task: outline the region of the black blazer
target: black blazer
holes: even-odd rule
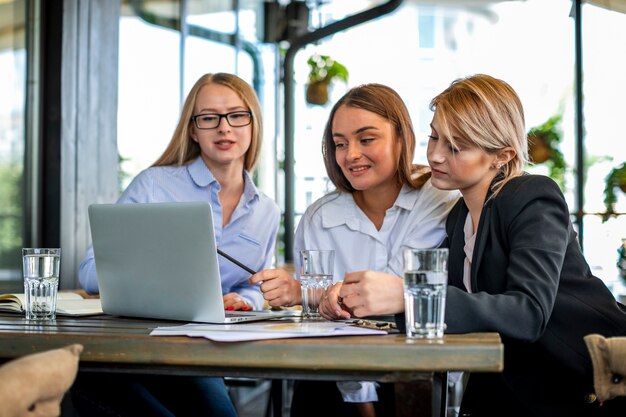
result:
[[[445,319],[448,333],[460,333],[494,331],[500,333],[504,344],[504,371],[500,374],[472,374],[466,387],[461,411],[467,415],[536,416],[566,416],[613,415],[611,409],[619,410],[616,415],[626,415],[626,402],[607,402],[601,408],[593,399],[593,377],[591,361],[582,337],[594,332],[608,337],[626,335],[626,308],[617,302],[601,280],[593,276],[584,258],[570,220],[569,210],[558,186],[545,176],[526,175],[510,180],[494,198],[488,198],[482,212],[476,238],[471,271],[471,293],[467,292],[463,284],[464,244],[464,224],[469,210],[461,198],[449,215],[446,227],[450,252],[449,265],[449,281]]]

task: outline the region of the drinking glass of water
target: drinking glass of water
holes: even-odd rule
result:
[[[320,318],[319,309],[319,305],[321,297],[324,292],[333,282],[334,250],[302,250],[300,253],[300,264],[299,279],[301,284],[302,298],[303,317],[311,319]]]
[[[448,277],[448,248],[438,249],[407,249],[403,252],[404,264],[404,287],[406,330],[407,338],[438,338],[443,337],[445,327],[444,323],[446,292]]]
[[[58,289],[61,248],[23,248],[22,250],[25,299],[25,317],[29,320],[54,320],[56,316],[57,293]]]

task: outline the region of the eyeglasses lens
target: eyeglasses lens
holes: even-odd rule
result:
[[[194,116],[194,120],[198,129],[214,129],[218,127],[221,122],[222,118],[226,118],[228,124],[232,127],[241,127],[251,124],[251,112],[232,112],[225,114],[203,114]]]

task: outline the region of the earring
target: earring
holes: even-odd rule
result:
[[[500,170],[502,168],[503,164],[504,163],[499,163],[497,166],[498,169]]]

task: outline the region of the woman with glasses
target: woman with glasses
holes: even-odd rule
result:
[[[280,211],[276,203],[259,191],[253,183],[250,173],[258,159],[262,138],[262,121],[259,101],[253,89],[243,80],[232,74],[219,73],[205,75],[198,80],[186,98],[178,124],[171,140],[164,152],[153,165],[135,177],[119,199],[120,204],[133,203],[209,201],[213,209],[216,243],[223,252],[236,255],[237,259],[254,270],[262,270],[272,265],[275,242],[279,224]],[[263,297],[258,287],[247,282],[249,274],[226,259],[219,258],[225,310],[262,309]],[[90,294],[99,292],[92,247],[80,266],[79,277],[82,288]]]
[[[280,211],[275,202],[259,191],[253,183],[250,173],[258,160],[262,139],[262,120],[259,100],[251,86],[235,75],[223,73],[203,75],[194,85],[186,98],[179,121],[169,144],[161,156],[153,165],[136,176],[119,199],[118,204],[139,203],[209,201],[213,211],[216,244],[224,253],[231,254],[245,265],[255,270],[267,269],[272,265],[276,237],[279,225]],[[113,400],[121,387],[132,392],[136,401],[123,401],[125,411],[132,409],[131,415],[193,415],[228,416],[236,414],[221,378],[133,377],[128,378],[112,377],[108,390],[94,389],[99,394],[108,394]],[[261,309],[264,301],[258,286],[248,283],[249,273],[226,259],[218,258],[225,310],[244,310]],[[98,285],[92,247],[80,266],[79,277],[83,289],[89,293],[98,293]],[[90,382],[103,387],[101,376],[79,379],[77,386],[84,388]]]

